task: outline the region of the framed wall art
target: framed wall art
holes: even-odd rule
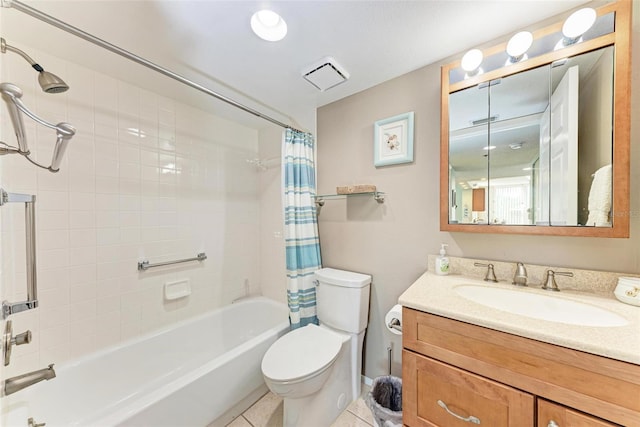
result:
[[[375,167],[413,162],[414,113],[415,112],[407,112],[390,118],[379,120],[374,123],[374,163]]]

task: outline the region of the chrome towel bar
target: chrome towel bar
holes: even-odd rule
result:
[[[175,264],[188,262],[195,261],[203,261],[207,259],[206,253],[202,252],[198,253],[196,257],[178,260],[171,261],[161,262],[150,264],[148,260],[138,262],[138,271],[145,271],[150,268]]]

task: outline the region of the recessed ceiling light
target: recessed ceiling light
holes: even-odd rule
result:
[[[483,150],[492,150],[496,148],[497,147],[493,145],[489,145],[484,147],[483,146]]]
[[[286,35],[287,31],[287,27],[286,23],[282,17],[273,11],[265,9],[254,13],[251,19],[251,27],[255,34],[267,41],[278,41],[283,39]]]

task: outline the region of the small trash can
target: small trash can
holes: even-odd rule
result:
[[[402,427],[402,379],[391,375],[376,377],[373,381],[371,390],[366,397],[366,403],[373,413],[374,425],[377,427]]]

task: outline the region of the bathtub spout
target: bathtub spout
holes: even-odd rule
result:
[[[54,364],[50,364],[47,368],[34,371],[10,378],[6,379],[4,385],[4,396],[9,395],[32,385],[44,380],[49,380],[57,377],[53,368]]]

